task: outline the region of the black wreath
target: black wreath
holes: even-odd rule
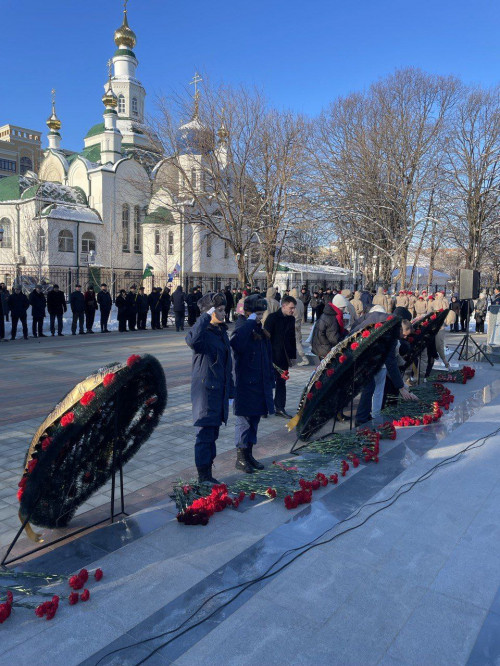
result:
[[[306,441],[348,404],[353,396],[357,395],[370,378],[381,368],[395,336],[399,336],[400,317],[392,316],[380,326],[372,324],[346,338],[334,348],[328,354],[318,367],[304,391],[299,405],[297,417],[297,434],[301,440]],[[369,331],[369,337],[363,337],[363,331]],[[351,346],[354,343],[359,345],[354,351]]]
[[[420,319],[413,320],[413,332],[406,341],[410,343],[410,349],[404,356],[405,363],[404,368],[405,370],[418,361],[418,359],[430,341],[431,342],[443,325],[450,309],[445,309],[440,311],[429,313]]]
[[[84,406],[78,401],[57,418],[44,432],[28,452],[23,480],[24,486],[20,503],[20,515],[35,524],[47,528],[63,527],[68,524],[79,506],[108,481],[113,473],[134,456],[156,427],[167,402],[167,390],[164,372],[158,360],[150,355],[130,357],[126,365],[113,364],[98,372],[109,376],[92,390],[95,396],[88,405]],[[60,424],[70,412],[74,415],[73,422],[65,426]],[[32,460],[36,461],[32,470],[28,471]],[[115,375],[110,384],[109,375]],[[50,445],[43,447],[49,439]]]

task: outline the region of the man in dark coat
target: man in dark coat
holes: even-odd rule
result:
[[[143,285],[139,289],[139,293],[137,297],[137,305],[138,309],[137,320],[137,328],[140,330],[146,330],[147,324],[147,316],[149,304],[148,303],[148,297],[145,293],[145,289]]]
[[[171,305],[171,299],[170,288],[166,285],[160,296],[161,318],[161,328],[168,328],[168,316]]]
[[[3,307],[3,316],[5,317],[5,321],[9,321],[8,296],[9,298],[10,293],[5,283],[1,282],[0,285],[0,300]],[[0,314],[2,311],[0,307]]]
[[[125,289],[121,289],[118,295],[115,300],[118,311],[117,315],[119,327],[119,332],[126,332],[127,330],[128,309],[127,296]]]
[[[287,418],[291,416],[285,411],[286,399],[286,380],[282,377],[282,373],[288,370],[292,361],[296,358],[295,313],[296,300],[290,296],[283,296],[281,300],[281,306],[279,310],[268,315],[265,322],[265,329],[270,333],[273,360],[275,376],[275,390],[274,403],[276,415]]]
[[[126,297],[127,306],[127,310],[128,326],[130,331],[136,331],[136,326],[138,309],[136,285],[135,284],[131,286],[129,291]]]
[[[236,416],[235,433],[235,444],[237,448],[236,468],[248,473],[253,473],[254,469],[264,469],[263,465],[254,458],[252,450],[257,441],[257,431],[261,417],[274,413],[273,390],[275,385],[271,346],[269,333],[261,325],[263,315],[267,308],[267,302],[259,296],[253,295],[244,300],[244,315],[239,317],[230,340],[234,358],[235,389],[234,412]]]
[[[233,296],[230,285],[225,287],[224,295],[226,299],[226,309],[225,311],[226,323],[230,323],[230,317],[231,313],[235,306]]]
[[[161,328],[160,320],[161,308],[160,296],[161,294],[161,287],[153,287],[152,291],[148,297],[148,304],[151,311],[151,326],[152,330],[156,330]]]
[[[199,299],[198,293],[194,288],[190,288],[188,294],[186,298],[187,312],[188,325],[192,327],[195,323],[197,318],[197,303]]]
[[[75,285],[75,291],[70,294],[70,305],[72,313],[72,325],[71,327],[72,335],[76,335],[77,322],[79,327],[79,334],[85,335],[84,326],[85,302],[84,295],[81,291],[81,285]]]
[[[307,287],[303,286],[300,293],[299,297],[302,302],[304,306],[304,312],[303,319],[304,323],[307,323],[307,313],[309,304],[311,300],[311,295]]]
[[[367,313],[371,307],[373,298],[369,291],[365,289],[362,290],[360,298],[363,304],[364,308],[364,312]]]
[[[29,302],[32,308],[32,329],[33,337],[46,337],[43,331],[43,321],[46,315],[46,298],[42,291],[42,285],[38,284],[34,290],[30,293]]]
[[[4,300],[2,297],[2,286],[0,283],[0,340],[3,340],[5,337],[5,324],[4,311],[7,306],[7,304],[4,305]]]
[[[216,442],[221,424],[227,422],[229,410],[229,400],[233,398],[234,390],[232,374],[232,363],[231,350],[227,333],[227,327],[224,323],[225,313],[225,299],[222,293],[215,294],[209,292],[198,302],[202,315],[186,336],[186,342],[193,351],[191,386],[191,394],[193,417],[193,423],[197,428],[195,448],[195,461],[200,482],[219,483],[212,475],[212,467],[216,454]]]
[[[26,314],[29,307],[29,301],[26,295],[22,292],[20,287],[15,287],[14,292],[8,297],[8,308],[11,315],[12,326],[11,331],[11,340],[16,339],[18,321],[21,321],[22,325],[24,339],[28,340],[27,314]]]
[[[112,305],[112,299],[107,287],[107,283],[102,283],[101,288],[97,295],[97,301],[100,311],[100,320],[101,332],[105,333],[109,332],[107,327],[110,313]]]
[[[494,290],[491,301],[491,305],[500,305],[500,285],[495,285]]]
[[[93,328],[95,318],[95,314],[98,308],[98,305],[93,285],[90,285],[84,295],[85,303],[85,309],[86,329],[87,333],[92,334],[94,333]]]
[[[338,294],[333,298],[332,302],[327,304],[322,314],[315,325],[313,333],[311,347],[313,352],[322,360],[330,351],[334,347],[345,337],[347,333],[344,327],[343,319],[343,315],[348,305],[346,299],[342,295]]]
[[[63,336],[62,329],[63,331],[63,315],[67,310],[66,300],[64,293],[60,290],[58,285],[54,283],[52,290],[47,293],[47,308],[50,319],[50,332],[53,337],[55,334],[55,320],[57,319],[58,336]]]
[[[185,303],[186,297],[182,289],[182,285],[178,285],[174,292],[172,296],[172,303],[175,317],[175,321],[176,331],[184,330],[185,307]]]

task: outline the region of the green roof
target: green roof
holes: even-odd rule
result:
[[[81,156],[91,162],[96,163],[100,162],[101,158],[101,147],[99,143],[94,145],[86,148],[82,151]]]
[[[95,136],[104,132],[105,127],[103,122],[97,124],[90,128],[85,137],[85,138],[89,138],[90,137]]]
[[[157,224],[174,225],[175,221],[171,211],[164,207],[160,207],[153,211],[147,214],[142,223],[145,224]]]
[[[20,199],[21,194],[22,190],[21,189],[19,180],[19,176],[11,176],[0,179],[0,201],[16,200]]]

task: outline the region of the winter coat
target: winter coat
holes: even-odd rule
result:
[[[171,301],[172,299],[170,294],[171,293],[164,290],[161,294],[159,299],[160,301],[161,308],[168,311],[170,309],[171,305]]]
[[[290,293],[291,296],[296,299],[297,303],[295,307],[295,316],[294,314],[295,322],[295,328],[296,336],[299,341],[301,340],[301,327],[304,315],[304,311],[305,307],[304,304],[300,298],[296,289],[292,289]]]
[[[271,344],[273,361],[276,366],[283,370],[287,370],[290,366],[292,359],[293,361],[296,357],[295,317],[284,315],[280,307],[276,312],[269,314],[265,322],[265,329],[271,334]]]
[[[272,358],[271,344],[267,333],[257,321],[239,317],[230,340],[230,344],[233,351],[235,386],[235,394],[234,413],[238,416],[258,416],[274,413],[273,390],[275,383]]]
[[[161,305],[161,301],[160,294],[156,291],[152,291],[148,296],[148,305],[152,312],[158,309]]]
[[[466,318],[468,313],[472,315],[473,307],[474,309],[473,302],[471,299],[464,299],[460,301],[460,314],[462,318]]]
[[[354,293],[354,297],[351,302],[351,303],[354,308],[356,315],[357,319],[362,316],[362,315],[364,311],[364,305],[361,299],[361,292],[357,291]]]
[[[421,316],[427,314],[428,302],[420,298],[416,300],[414,308],[416,316]]]
[[[390,298],[384,292],[383,288],[379,287],[375,296],[372,301],[372,306],[378,305],[382,306],[387,313],[389,313],[391,305],[390,302]]]
[[[430,306],[429,311],[440,312],[438,311],[444,310],[449,308],[449,303],[447,299],[443,295],[441,292],[437,292],[435,296],[433,301],[431,301],[432,305]]]
[[[138,305],[137,301],[138,297],[138,294],[131,291],[129,291],[126,297],[127,308],[128,312],[128,316],[132,316],[138,312]]]
[[[186,302],[188,309],[194,309],[197,307],[197,303],[199,299],[198,295],[194,293],[189,293],[186,297]],[[183,309],[182,309],[179,311],[183,311]],[[175,305],[174,308],[175,309]]]
[[[453,301],[452,299],[452,302],[450,304],[450,309],[454,312],[455,312],[457,319],[460,315],[460,302],[457,300]]]
[[[500,305],[500,293],[498,294],[493,294],[492,299],[491,305]]]
[[[312,338],[311,350],[322,360],[330,351],[336,345],[345,337],[345,333],[342,333],[337,318],[337,314],[331,306],[327,306],[315,325]]]
[[[97,294],[96,298],[102,314],[102,312],[110,312],[112,305],[112,300],[111,296],[109,292],[105,292],[101,290]]]
[[[224,293],[226,300],[226,304],[225,308],[226,312],[230,312],[234,307],[234,300],[233,295],[230,290],[225,290]]]
[[[267,309],[264,313],[262,322],[263,326],[267,318],[270,314],[279,310],[280,308],[279,302],[275,299],[276,292],[276,288],[272,287],[269,287],[266,292],[266,297]]]
[[[47,293],[47,309],[49,314],[56,315],[62,315],[67,309],[64,292],[52,290]]]
[[[182,290],[182,289],[179,285],[174,292],[172,298],[173,310],[176,312],[185,312],[185,304],[186,296]]]
[[[8,314],[8,299],[10,294],[9,290],[5,288],[0,291],[0,312],[1,314],[3,310],[3,314],[6,315]]]
[[[37,292],[35,288],[30,294],[29,298],[29,302],[32,308],[32,317],[46,317],[46,300],[45,295],[41,292]]]
[[[85,310],[90,313],[97,310],[98,306],[95,291],[87,290],[84,295],[85,303]]]
[[[409,299],[407,295],[403,294],[399,294],[396,298],[396,307],[401,307],[408,308],[409,304]]]
[[[417,299],[414,295],[410,295],[408,298],[408,309],[412,315],[413,318],[415,315],[415,304],[417,300]]]
[[[24,317],[29,307],[29,301],[27,297],[23,292],[19,293],[13,292],[8,298],[8,310],[13,317]]]
[[[80,291],[75,291],[71,293],[70,298],[70,303],[71,311],[76,314],[84,313],[85,309],[85,303],[84,294]]]
[[[148,311],[149,306],[148,301],[148,295],[139,293],[137,296],[137,303],[138,313],[141,314],[146,314]]]
[[[210,324],[211,316],[204,312],[185,338],[188,345],[193,351],[191,386],[191,395],[193,419],[193,424],[198,427],[205,426],[219,427],[222,422],[227,423],[229,408],[229,400],[234,394],[231,348],[227,334],[227,328],[224,324],[214,325]]]
[[[123,316],[127,313],[128,307],[127,300],[127,296],[125,295],[120,294],[116,297],[115,301],[118,311],[118,317]]]
[[[300,292],[299,298],[302,302],[304,304],[304,308],[308,306],[311,300],[311,295],[308,289],[304,292]]]
[[[371,294],[366,290],[363,290],[360,297],[364,307],[364,311],[368,311],[371,308],[373,299]]]
[[[488,305],[487,296],[478,298],[475,304],[475,318],[479,317],[480,319],[485,318],[488,309]]]

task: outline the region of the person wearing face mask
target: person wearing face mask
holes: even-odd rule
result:
[[[252,450],[257,442],[257,431],[261,417],[274,413],[273,390],[275,385],[270,335],[262,326],[263,315],[267,308],[266,300],[257,295],[251,295],[244,300],[244,314],[238,318],[230,342],[233,351],[235,375],[235,389],[234,412],[236,416],[235,433],[235,442],[237,453],[236,468],[246,473],[253,473],[255,469],[263,469],[264,465],[254,458]]]
[[[195,460],[199,482],[219,483],[212,475],[213,462],[216,456],[216,444],[221,424],[227,422],[229,410],[229,400],[233,398],[234,389],[232,373],[232,358],[225,320],[226,299],[223,294],[210,292],[204,295],[197,304],[202,314],[188,333],[185,339],[187,344],[193,351],[191,389],[193,424],[197,429],[195,448]]]

